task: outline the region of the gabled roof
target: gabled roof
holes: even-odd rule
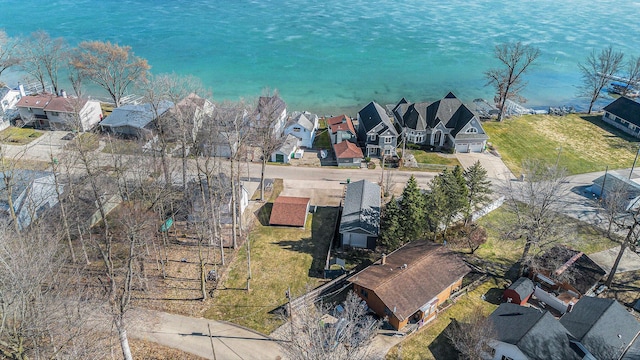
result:
[[[339,131],[348,131],[355,135],[356,133],[353,123],[351,118],[345,115],[341,115],[339,116],[333,117],[326,120],[327,124],[330,129],[332,134],[336,134]]]
[[[426,120],[426,109],[429,103],[409,103],[403,98],[393,111],[395,117],[402,126],[414,130],[423,131],[428,128]],[[404,99],[405,103],[401,103]]]
[[[488,317],[492,324],[496,340],[517,346],[530,360],[546,360],[550,359],[567,360],[580,359],[572,349],[570,341],[571,335],[549,312],[511,303],[503,303]]]
[[[358,146],[354,144],[349,141],[343,141],[339,143],[334,145],[334,151],[337,159],[358,158],[363,158],[364,156],[362,150]]]
[[[610,113],[631,123],[637,126],[640,126],[640,103],[625,97],[619,97],[611,103],[604,107],[603,110]]]
[[[426,117],[427,125],[432,128],[436,126],[441,121],[446,128],[451,129],[450,134],[455,137],[458,132],[474,118],[474,114],[450,91],[444,98],[428,105],[426,109]]]
[[[298,144],[299,140],[298,138],[293,135],[289,134],[285,139],[285,140],[281,146],[278,150],[280,152],[286,154],[291,154],[296,148]]]
[[[111,114],[100,123],[101,126],[113,127],[130,126],[135,128],[142,129],[155,119],[157,115],[159,117],[175,105],[171,101],[162,100],[157,106],[155,110],[150,103],[138,105],[125,105],[114,109]]]
[[[389,310],[401,321],[411,316],[421,307],[426,304],[470,271],[467,265],[456,255],[443,246],[429,241],[415,240],[386,256],[385,264],[377,263],[372,265],[350,278],[350,282],[372,291],[378,296]]]
[[[512,284],[508,289],[515,291],[519,296],[523,300],[530,296],[534,291],[534,285],[532,281],[528,278],[524,277],[520,277],[517,281]]]
[[[298,124],[299,125],[308,131],[311,132],[313,131],[315,126],[313,120],[312,122],[313,117],[317,117],[318,116],[313,114],[307,113],[296,113],[292,118],[287,125],[287,127],[294,124]]]
[[[374,102],[372,102],[359,111],[359,127],[362,126],[364,130],[364,133],[367,133],[373,129],[380,124],[384,124],[383,130],[387,130],[384,127],[388,128],[394,135],[398,135],[396,130],[383,107],[378,104]]]
[[[258,103],[256,109],[256,114],[261,114],[268,115],[267,112],[271,112],[275,115],[280,116],[286,109],[286,103],[281,99],[279,95],[269,96],[267,97],[263,96],[259,97]]]
[[[564,314],[559,322],[598,359],[617,359],[621,353],[635,338],[640,331],[640,323],[621,305],[615,299],[610,299],[591,297],[582,297],[574,306],[571,311]]]
[[[569,279],[566,281],[582,294],[583,296],[598,283],[607,272],[593,261],[585,254],[562,245],[556,245],[538,257],[538,262],[537,267],[548,271],[553,278]]]
[[[279,225],[299,227],[304,227],[307,215],[310,198],[280,196],[274,201],[269,222],[270,225]]]
[[[354,231],[366,233],[373,236],[377,236],[379,231],[381,200],[380,195],[380,186],[365,180],[361,180],[347,184],[339,232],[341,233]]]
[[[46,93],[41,94],[24,96],[20,99],[16,105],[16,107],[20,107],[27,108],[27,107],[40,109],[44,109],[54,95]]]
[[[89,100],[85,99],[71,98],[66,97],[58,96],[56,97],[52,97],[50,101],[44,109],[45,111],[66,112],[72,112],[81,110]]]

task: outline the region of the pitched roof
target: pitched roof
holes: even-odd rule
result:
[[[297,124],[301,126],[310,132],[313,131],[314,127],[315,127],[314,123],[311,119],[315,116],[317,119],[317,115],[308,113],[295,113],[292,118],[287,125],[287,127],[294,124]]]
[[[305,226],[310,198],[294,197],[280,196],[274,201],[269,222],[270,225],[279,225],[301,227]]]
[[[602,278],[606,272],[585,254],[561,245],[556,245],[538,257],[538,268],[543,269],[550,272],[552,277],[568,278],[567,282],[571,285],[583,295],[595,286]]]
[[[625,97],[619,97],[611,103],[604,107],[603,110],[623,119],[637,126],[640,126],[640,103]]]
[[[492,324],[496,340],[515,345],[531,360],[545,360],[550,359],[567,360],[580,359],[571,348],[570,334],[549,312],[511,303],[502,303],[489,317]]]
[[[44,109],[49,102],[53,96],[52,94],[45,93],[41,94],[24,96],[20,99],[16,105],[16,107],[26,107]]]
[[[474,114],[450,91],[444,98],[428,105],[426,109],[426,120],[429,127],[433,128],[441,121],[445,127],[451,129],[450,134],[455,137],[458,132],[474,118]]]
[[[256,109],[256,114],[264,114],[267,112],[271,112],[275,115],[279,116],[282,112],[286,110],[286,103],[281,99],[279,95],[272,96],[267,97],[263,96],[259,97],[258,103]]]
[[[363,126],[364,132],[366,133],[375,128],[378,124],[382,123],[391,131],[396,135],[398,135],[396,130],[383,107],[374,102],[372,102],[359,111],[359,119],[360,121],[359,126]]]
[[[296,148],[298,144],[299,139],[293,135],[289,134],[285,139],[283,143],[278,150],[280,152],[284,154],[291,154]]]
[[[326,120],[332,134],[334,134],[340,131],[350,131],[355,136],[356,132],[351,118],[345,115],[341,115],[339,116],[333,117]]]
[[[517,281],[512,284],[508,289],[515,291],[519,296],[521,300],[524,300],[534,292],[534,285],[532,281],[528,278],[524,277],[520,277]]]
[[[343,141],[339,143],[334,145],[334,150],[335,154],[338,159],[357,158],[363,158],[364,156],[362,150],[358,146],[354,144],[349,141]]]
[[[613,358],[618,358],[621,353],[635,338],[640,331],[640,324],[623,306],[613,299],[590,297],[582,297],[574,306],[571,311],[562,316],[559,322],[598,359]]]
[[[377,237],[379,230],[381,201],[380,196],[380,186],[365,180],[361,180],[347,184],[339,232],[363,232]]]
[[[155,110],[150,103],[138,105],[124,105],[114,109],[111,114],[104,119],[100,124],[102,126],[112,127],[129,126],[136,128],[141,129],[148,125],[151,122],[156,119],[156,116],[160,116],[174,106],[172,102],[164,100],[158,104]]]
[[[350,278],[350,282],[371,290],[382,300],[386,307],[396,315],[401,321],[411,316],[419,309],[470,271],[466,264],[444,246],[427,241],[417,240],[406,245],[386,256],[385,264],[377,263],[372,265]]]
[[[45,106],[44,111],[66,112],[71,112],[78,111],[83,108],[88,101],[87,99],[70,98],[66,97],[59,96],[55,97],[52,97],[49,103]]]

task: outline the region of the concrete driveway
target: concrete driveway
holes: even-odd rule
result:
[[[501,158],[484,151],[483,153],[456,153],[456,157],[461,164],[465,169],[473,165],[476,161],[480,161],[480,164],[487,170],[487,174],[490,179],[504,181],[515,179],[515,177],[504,163]]]
[[[281,359],[282,351],[278,342],[263,335],[230,323],[214,321],[201,318],[195,318],[148,310],[136,309],[132,316],[150,320],[133,324],[132,329],[129,330],[130,336],[158,343],[168,347],[177,349],[209,359],[233,359],[246,360],[253,359],[260,360]],[[209,338],[209,326],[212,336]]]
[[[343,196],[343,192],[345,188],[345,183],[338,181],[310,180],[300,180],[284,179],[283,184],[284,188],[281,194],[285,196],[306,197],[311,197],[310,205],[323,206],[339,206]]]

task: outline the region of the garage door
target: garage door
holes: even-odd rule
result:
[[[353,233],[345,233],[343,236],[343,245],[348,245],[354,247],[363,248],[367,248],[367,235],[363,234]]]
[[[276,162],[283,163],[284,163],[284,155],[280,154],[276,154]]]
[[[456,148],[455,146],[456,152],[462,153],[464,153],[468,152],[469,147],[467,146],[470,144],[466,143],[461,143],[463,144],[456,144]]]
[[[482,142],[478,143],[474,143],[470,144],[470,151],[473,152],[481,152],[484,150],[484,146]]]

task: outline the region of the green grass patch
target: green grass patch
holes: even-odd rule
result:
[[[242,248],[230,266],[227,280],[216,289],[212,307],[205,312],[206,318],[230,321],[256,330],[268,334],[282,324],[282,318],[274,311],[287,302],[285,292],[289,286],[294,297],[301,295],[309,288],[317,287],[323,282],[322,274],[332,232],[327,230],[334,226],[338,212],[338,208],[318,208],[317,212],[308,217],[306,229],[266,226],[261,224],[268,216],[269,211],[259,214],[262,218],[250,234],[252,274],[251,291],[246,291],[247,275],[247,258],[246,247]]]
[[[102,150],[103,153],[111,154],[111,153],[127,155],[138,155],[142,152],[141,146],[142,146],[139,142],[134,140],[114,139],[113,138],[109,141],[107,141],[105,146]]]
[[[331,147],[331,142],[328,129],[318,129],[316,133],[316,136],[314,140],[313,147],[313,148],[322,149],[330,149]]]
[[[638,140],[603,122],[600,115],[589,116],[582,114],[572,114],[565,116],[537,115],[527,115],[501,122],[487,122],[482,124],[490,138],[490,142],[495,146],[505,163],[517,177],[521,174],[523,160],[533,158],[544,160],[554,164],[557,160],[560,165],[566,167],[570,174],[578,174],[605,170],[607,165],[611,169],[626,168],[631,167],[638,147]]]
[[[103,116],[103,118],[109,116],[112,112],[114,108],[114,106],[113,104],[101,102],[101,108]]]
[[[93,151],[97,150],[99,146],[99,142],[100,138],[99,135],[91,133],[81,133],[68,143],[65,147],[66,150],[73,149],[80,147],[86,151]]]
[[[419,331],[411,335],[405,340],[391,349],[386,357],[389,360],[401,359],[405,360],[442,359],[457,359],[457,353],[454,348],[450,345],[443,331],[449,326],[452,318],[461,319],[480,307],[487,316],[497,308],[497,305],[487,301],[482,300],[481,296],[488,293],[493,289],[503,289],[503,280],[491,278],[469,293],[460,297],[456,303],[446,310],[438,315],[438,317]]]
[[[10,127],[0,132],[0,142],[2,143],[14,145],[25,145],[30,143],[34,140],[41,136],[44,132],[28,128]]]
[[[431,164],[452,166],[461,165],[455,156],[447,157],[443,156],[439,153],[429,152],[422,150],[407,150],[407,152],[413,154],[416,160],[420,164]]]

